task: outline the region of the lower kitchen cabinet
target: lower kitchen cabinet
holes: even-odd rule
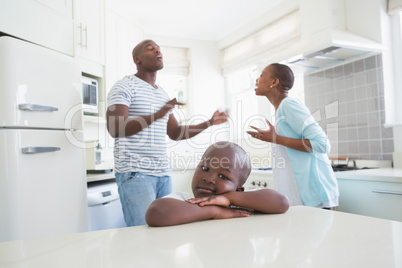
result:
[[[342,179],[338,178],[339,190],[340,190],[339,211],[369,216],[398,221],[402,221],[402,183],[374,181],[366,180]]]

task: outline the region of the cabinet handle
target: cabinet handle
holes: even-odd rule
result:
[[[23,154],[33,154],[42,153],[51,152],[60,151],[61,148],[59,147],[24,147],[26,148],[22,148],[22,150],[21,150]]]
[[[377,190],[373,190],[372,193],[386,194],[397,195],[402,195],[402,192],[391,191]]]
[[[79,36],[80,38],[78,44],[81,48],[82,46],[82,23],[81,23],[77,26],[79,29]]]
[[[85,39],[85,43],[83,42],[82,41],[83,45],[83,48],[87,49],[87,42],[88,40],[87,33],[88,35],[87,26],[86,26],[82,27],[82,29],[83,33],[85,30],[85,36],[84,34]]]
[[[28,104],[20,104],[19,107],[20,110],[29,111],[58,111],[58,108],[49,106],[46,106],[33,104],[26,103]]]

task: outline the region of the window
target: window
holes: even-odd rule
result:
[[[393,15],[401,12],[402,10],[402,0],[388,0],[388,13],[391,15]]]
[[[401,11],[398,15],[399,23],[399,46],[402,51],[402,13]]]
[[[237,139],[243,138],[246,134],[245,132],[248,128],[250,124],[257,127],[264,127],[259,123],[254,121],[259,117],[258,102],[258,98],[255,94],[254,91],[256,80],[260,74],[256,66],[254,65],[229,74],[225,77],[229,98],[227,98],[228,103],[225,105],[230,108],[230,115],[232,119],[234,133],[232,138]]]
[[[233,44],[227,47],[222,50],[222,63],[223,73],[227,74],[246,67],[257,64],[262,65],[267,65],[266,62],[272,62],[275,60],[275,56],[280,54],[283,50],[284,46],[289,47],[293,44],[301,39],[301,28],[299,11],[297,10],[268,25],[260,30]]]
[[[297,10],[268,25],[260,30],[233,44],[222,50],[222,67],[225,78],[228,96],[226,105],[229,109],[232,120],[234,133],[233,134],[234,139],[243,139],[249,136],[245,133],[251,125],[261,128],[266,128],[265,118],[271,121],[274,114],[273,106],[263,97],[256,96],[254,92],[256,81],[264,67],[275,61],[272,55],[279,55],[282,46],[288,46],[301,38],[301,32],[299,11]],[[296,83],[301,87],[295,85],[289,94],[294,95],[303,101],[303,80]]]
[[[390,38],[387,44],[390,49],[383,52],[385,64],[384,68],[384,78],[385,90],[386,120],[387,126],[392,126],[393,124],[402,122],[402,106],[399,104],[402,99],[402,92],[399,90],[402,86],[402,80],[400,75],[402,71],[402,9],[394,9],[392,13],[390,13],[390,33],[389,31]],[[390,6],[393,1],[389,1]],[[400,8],[402,8],[402,0],[401,2]]]
[[[158,74],[158,79],[157,83],[163,87],[163,88],[168,94],[171,99],[176,98],[180,102],[187,103],[188,96],[187,92],[188,85],[189,65],[188,48],[166,47],[161,47],[161,51],[164,57],[164,68]],[[176,117],[180,123],[184,123],[184,122],[188,116],[188,106],[178,106],[174,111]]]

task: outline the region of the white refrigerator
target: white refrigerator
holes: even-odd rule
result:
[[[24,41],[2,35],[0,39],[0,242],[88,231],[85,158],[83,141],[81,70],[73,58],[55,51]]]

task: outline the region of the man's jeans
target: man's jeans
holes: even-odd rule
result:
[[[128,173],[115,173],[116,180],[118,185],[118,189],[123,210],[125,221],[128,226],[145,225],[145,214],[149,206],[154,200],[172,193],[172,184],[170,176],[157,177],[136,172],[130,172]]]

